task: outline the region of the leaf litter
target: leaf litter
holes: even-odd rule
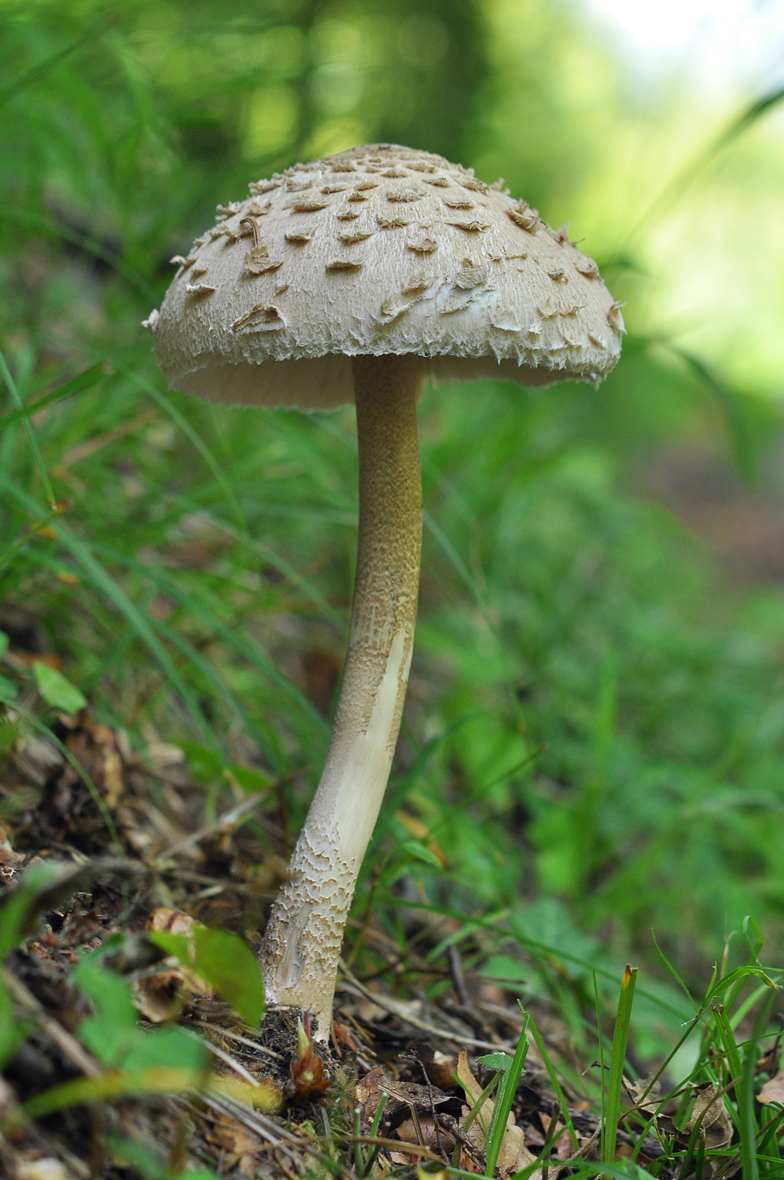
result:
[[[233,773],[226,776],[235,804],[217,816],[181,749],[151,736],[145,747],[133,750],[124,731],[97,722],[88,706],[72,714],[57,711],[51,740],[19,719],[0,785],[0,932],[14,904],[20,913],[5,974],[5,1005],[21,1031],[18,1041],[0,1044],[5,1076],[0,1093],[0,1172],[13,1180],[135,1176],[168,1180],[190,1167],[247,1179],[340,1174],[346,1177],[415,1176],[426,1165],[486,1176],[491,1154],[495,1176],[565,1176],[576,1163],[598,1159],[600,1120],[576,1088],[560,1082],[570,1104],[566,1115],[535,1049],[511,1093],[503,1129],[494,1124],[524,1022],[495,983],[469,987],[454,945],[447,957],[452,988],[433,1000],[414,976],[406,1001],[344,967],[338,986],[335,1020],[328,1045],[314,1043],[306,1015],[289,1009],[268,1011],[259,1028],[263,999],[255,954],[268,907],[282,875],[286,841],[274,789],[244,792]],[[718,1089],[697,1089],[689,1120],[680,1132],[667,1114],[655,1118],[647,1137],[619,1129],[616,1159],[637,1152],[637,1161],[658,1160],[660,1176],[674,1175],[663,1159],[668,1132],[681,1142],[702,1133],[707,1149],[726,1150],[732,1130]],[[648,1114],[639,1084],[626,1079],[627,1096]],[[37,873],[47,876],[22,905],[17,900]],[[760,1101],[777,1101],[776,1076]],[[248,769],[247,783],[257,787],[264,779]]]

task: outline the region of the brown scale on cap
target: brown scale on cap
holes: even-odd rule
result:
[[[349,245],[355,245],[372,237],[373,231],[368,231],[356,230],[354,231],[345,231],[339,234],[339,239],[342,244]]]
[[[362,267],[362,262],[360,261],[345,259],[336,259],[329,262],[326,267],[327,272],[345,272],[349,273],[358,272]]]
[[[248,200],[219,205],[220,222],[197,241],[176,276],[161,313],[156,347],[173,385],[228,400],[334,405],[353,397],[348,362],[326,359],[347,353],[421,353],[424,371],[450,379],[503,370],[514,381],[543,384],[572,374],[596,381],[618,355],[623,321],[592,260],[571,244],[566,225],[546,233],[537,211],[504,191],[502,180],[491,187],[465,169],[428,153],[383,144],[288,168],[285,173],[252,183]],[[302,381],[296,369],[281,368],[272,382],[256,381],[260,362],[281,361],[291,366],[299,357],[324,372],[324,378]],[[407,291],[413,258],[427,259],[433,273],[419,293]],[[269,278],[282,274],[287,283],[285,314],[257,310],[274,306]],[[463,261],[467,248],[486,275],[481,285],[466,289]],[[568,314],[570,327],[567,351],[556,324]],[[239,237],[252,238],[251,250],[231,248]],[[323,232],[330,217],[336,233]],[[551,298],[559,287],[569,298]],[[329,318],[321,313],[328,298]]]

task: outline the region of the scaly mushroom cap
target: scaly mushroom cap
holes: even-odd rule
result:
[[[565,228],[553,232],[529,206],[437,155],[392,145],[369,145],[288,169],[285,173],[250,185],[250,199],[218,208],[217,225],[195,243],[188,257],[173,260],[180,265],[159,313],[151,317],[158,359],[171,387],[224,402],[328,409],[354,400],[350,356],[413,353],[422,357],[423,372],[436,382],[493,377],[536,386],[574,377],[597,383],[617,362],[623,325],[619,309],[602,282],[596,264],[569,241]]]

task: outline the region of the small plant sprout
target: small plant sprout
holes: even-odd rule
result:
[[[334,725],[323,774],[291,860],[289,877],[273,907],[261,952],[268,1002],[302,1007],[317,1019],[317,1039],[328,1037],[338,960],[355,882],[381,806],[396,745],[413,649],[421,543],[421,487],[416,404],[423,383],[499,379],[540,387],[565,378],[598,382],[618,361],[623,321],[593,262],[574,247],[565,233],[551,231],[529,206],[436,155],[395,146],[373,144],[303,165],[252,186],[249,200],[220,210],[218,223],[181,263],[158,316],[150,316],[158,360],[171,387],[219,402],[323,410],[355,402],[359,453],[359,541],[349,643]]]

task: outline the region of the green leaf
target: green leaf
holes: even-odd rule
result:
[[[482,974],[495,979],[526,983],[530,980],[532,973],[531,967],[510,955],[506,954],[499,954],[493,956],[487,961],[482,969]]]
[[[264,986],[258,961],[246,943],[237,935],[229,931],[213,929],[195,922],[189,935],[153,932],[148,935],[151,941],[192,968],[198,976],[220,993],[252,1027],[257,1027],[264,1012]]]
[[[87,701],[81,691],[59,672],[40,661],[34,661],[33,668],[37,687],[40,694],[49,705],[70,714],[75,714],[86,707]]]
[[[239,764],[232,764],[227,768],[242,790],[250,794],[259,793],[268,789],[274,784],[271,776],[255,768]]]
[[[244,941],[237,935],[229,931],[213,929],[196,924],[194,928],[195,952],[193,966],[197,974],[217,990],[253,1028],[258,1026],[264,1011],[264,987],[258,960]]]
[[[129,1074],[142,1074],[156,1068],[174,1068],[197,1072],[205,1070],[207,1063],[207,1051],[200,1039],[179,1028],[168,1028],[145,1031],[139,1025],[137,1011],[132,1001],[127,981],[103,965],[104,946],[101,951],[85,957],[72,976],[77,986],[92,1002],[96,1013],[81,1022],[78,1029],[79,1038],[101,1063],[108,1067],[119,1068]]]
[[[623,974],[612,1043],[609,1077],[607,1082],[606,1117],[601,1149],[603,1163],[611,1163],[615,1158],[617,1132],[621,1108],[620,1100],[632,1008],[638,970],[627,965]]]
[[[184,753],[188,763],[188,768],[193,778],[202,783],[211,784],[220,781],[225,763],[217,750],[192,741],[183,740],[179,743]]]
[[[8,647],[9,643],[9,639],[8,635],[4,632],[0,630],[0,659],[2,659]]]
[[[186,1070],[201,1071],[206,1068],[208,1050],[198,1038],[182,1029],[174,1027],[145,1031],[137,1026],[137,1036],[129,1052],[122,1062],[122,1068],[129,1073],[140,1072],[157,1067],[181,1068]]]
[[[18,693],[18,688],[13,682],[0,674],[0,701],[9,702],[14,700]]]
[[[513,1064],[513,1058],[504,1052],[492,1053],[477,1058],[478,1062],[485,1066],[488,1069],[499,1071],[507,1073]]]
[[[122,978],[106,968],[95,955],[84,957],[72,976],[78,988],[91,1000],[96,1014],[83,1020],[77,1030],[78,1037],[100,1062],[106,1066],[119,1067],[134,1048],[138,1037],[143,1035],[138,1025],[136,1010],[132,1002],[127,985]]]
[[[184,964],[192,964],[193,950],[189,937],[185,934],[178,934],[166,932],[152,931],[147,934],[148,940],[160,947],[167,955],[175,957]]]
[[[523,1072],[528,1050],[528,1038],[527,1034],[529,1015],[523,1010],[524,1021],[519,1037],[515,1053],[508,1068],[502,1073],[487,1145],[485,1176],[493,1177],[514,1098],[519,1080]],[[504,1053],[492,1056],[506,1056]]]
[[[91,367],[54,390],[32,402],[26,404],[0,418],[0,432],[17,421],[26,420],[47,406],[88,388],[107,374],[108,370],[107,366],[102,362]]]

